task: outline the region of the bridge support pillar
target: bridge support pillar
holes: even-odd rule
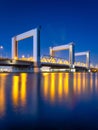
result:
[[[34,72],[36,73],[40,72],[40,66],[36,63],[34,63]]]
[[[15,37],[13,37],[12,40],[12,59],[17,59],[18,57],[18,42],[17,42]]]
[[[73,68],[74,66],[73,67],[74,63],[74,58],[75,60],[74,55],[74,44],[73,43],[69,45],[69,59],[70,67]]]
[[[87,58],[86,62],[88,70],[90,69],[90,52],[88,50],[87,54]]]
[[[36,28],[21,34],[16,36],[12,38],[12,59],[14,59],[18,58],[18,41],[31,37],[33,37],[33,55],[32,53],[34,60],[34,72],[39,72],[40,68],[39,70],[40,64],[40,27],[38,28]]]
[[[34,72],[40,72],[40,28],[37,28],[35,31],[35,35],[33,39],[34,41],[33,45],[34,44],[33,50],[34,62]]]
[[[54,52],[51,46],[50,48],[50,56],[54,57],[52,56],[54,56]]]
[[[90,52],[88,51],[84,52],[81,52],[75,53],[75,56],[81,56],[85,55],[86,57],[86,68],[88,71],[89,73],[90,71]]]

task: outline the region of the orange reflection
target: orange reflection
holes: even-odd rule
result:
[[[27,74],[25,73],[23,73],[19,76],[21,76],[21,84],[20,97],[22,105],[24,105],[26,102],[26,86],[27,78]]]
[[[58,81],[59,79],[58,88],[58,94],[60,100],[62,97],[63,85],[63,74],[61,73],[59,73],[59,77]]]
[[[58,100],[59,98],[60,102],[62,100],[64,96],[70,98],[70,97],[72,98],[71,96],[75,94],[78,96],[80,96],[80,94],[86,94],[86,92],[89,93],[89,89],[93,90],[93,82],[94,84],[93,74],[83,73],[77,73],[71,74],[67,73],[63,74],[65,73],[51,73],[49,74],[48,72],[48,76],[46,73],[44,76],[44,89],[43,87],[45,98],[49,96],[50,94],[50,98],[53,103],[56,99]],[[97,74],[95,78],[95,82],[96,86],[98,85],[98,76]],[[49,85],[50,83],[50,87]],[[73,85],[73,89],[72,87]],[[96,88],[98,89],[97,87]]]
[[[83,92],[85,92],[85,91],[86,85],[85,87],[86,83],[85,81],[86,79],[86,75],[87,74],[83,73],[83,77],[82,81],[83,85],[82,83]]]
[[[3,116],[5,112],[5,88],[6,78],[7,74],[0,74],[0,116]]]
[[[64,90],[65,96],[68,96],[69,90],[69,75],[70,74],[66,73],[64,79]]]
[[[55,74],[53,72],[51,75],[51,81],[50,92],[50,96],[52,103],[54,101],[55,97]]]
[[[92,93],[93,87],[93,73],[91,73],[90,76],[90,89]]]
[[[98,74],[96,72],[95,81],[95,87],[97,91],[98,88]]]
[[[74,85],[74,88],[73,89],[76,94],[77,88],[77,74],[75,72],[73,77],[74,79],[74,83],[73,81]]]
[[[18,98],[19,94],[18,96],[19,92],[18,90],[19,84],[19,76],[13,76],[13,80],[12,93],[12,99],[15,106],[18,106]]]
[[[81,92],[81,73],[78,73],[77,81],[78,79],[77,87],[77,91],[79,95]]]
[[[44,79],[44,89],[43,87],[44,91],[44,95],[46,99],[48,96],[48,91],[49,79],[49,74],[47,73],[43,73]]]
[[[85,74],[85,80],[86,78],[85,83],[85,93],[88,93],[88,88],[86,87],[90,87],[90,80],[89,82],[90,78],[88,81],[89,76],[88,75],[90,74],[86,73]]]

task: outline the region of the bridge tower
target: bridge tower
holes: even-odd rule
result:
[[[40,27],[38,28],[36,28],[26,32],[13,37],[12,40],[12,59],[18,59],[18,41],[31,37],[33,37],[33,51],[34,65],[34,72],[39,72],[40,62]]]
[[[90,67],[90,51],[85,51],[87,52],[81,52],[75,53],[75,56],[81,56],[85,55],[86,57],[86,66],[89,71]]]
[[[69,50],[69,59],[70,67],[73,68],[74,62],[74,43],[72,42],[66,45],[56,46],[54,47],[50,47],[50,56],[55,56],[55,52],[63,50]]]

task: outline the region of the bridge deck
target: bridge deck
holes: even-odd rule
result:
[[[28,66],[28,67],[32,65],[33,67],[34,62],[29,61],[17,60],[9,59],[5,58],[7,59],[0,59],[0,66]]]
[[[10,66],[23,67],[34,67],[34,62],[32,61],[16,60],[10,59],[5,58],[7,59],[0,59],[0,66]],[[65,69],[70,68],[70,66],[67,62],[67,64],[58,63],[52,62],[54,63],[48,62],[41,62],[40,65],[40,67],[46,66],[54,68],[67,68]],[[75,65],[75,69],[87,69],[87,68],[83,66],[79,66]]]

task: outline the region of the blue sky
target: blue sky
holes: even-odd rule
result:
[[[49,53],[49,47],[52,46],[66,44],[70,42],[75,42],[75,48],[76,52],[90,50],[91,54],[91,62],[96,63],[98,63],[98,1],[96,0],[0,0],[0,45],[3,45],[4,47],[2,54],[5,56],[11,57],[11,37],[39,26],[40,25],[42,26],[41,31],[41,55],[48,55]],[[32,55],[32,49],[30,48],[33,48],[32,43],[32,38],[30,38],[19,42],[19,57],[23,54],[27,56],[28,55]],[[59,57],[66,57],[65,55],[69,52],[59,52],[56,54],[61,56]]]

